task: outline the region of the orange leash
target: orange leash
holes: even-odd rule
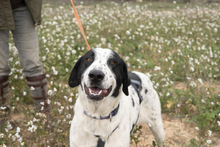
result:
[[[82,34],[87,46],[87,49],[90,50],[90,47],[87,41],[84,31],[81,21],[76,9],[74,4],[73,1],[74,0],[71,0],[72,5],[74,12],[75,18],[77,22],[79,28]]]

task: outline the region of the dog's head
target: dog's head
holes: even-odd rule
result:
[[[103,49],[97,48],[89,51],[77,61],[70,75],[69,80],[69,86],[71,87],[75,87],[79,85],[80,85],[82,89],[86,94],[88,98],[95,101],[99,101],[103,99],[108,96],[110,96],[117,97],[122,89],[125,95],[128,95],[128,86],[130,85],[130,81],[128,77],[127,67],[124,61],[120,58],[118,54],[113,51],[109,49]]]

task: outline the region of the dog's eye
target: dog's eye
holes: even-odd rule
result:
[[[85,59],[89,62],[91,62],[93,60],[90,58]]]
[[[116,63],[115,61],[110,61],[111,66],[112,65]]]

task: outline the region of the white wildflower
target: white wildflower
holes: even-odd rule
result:
[[[198,86],[197,85],[194,81],[191,81],[189,86],[194,87]]]
[[[20,133],[20,128],[18,126],[16,132],[19,133]]]
[[[201,83],[200,84],[204,85],[203,80],[200,78],[197,80]]]
[[[212,131],[210,129],[208,132],[208,133],[209,138],[212,134]]]
[[[195,71],[194,67],[190,67],[190,69],[193,73]]]
[[[220,121],[217,121],[218,126],[220,127]]]
[[[126,32],[127,35],[130,35],[130,31],[128,29]]]
[[[157,66],[155,66],[154,70],[156,71],[160,71],[161,69],[161,67]]]
[[[34,90],[36,89],[32,86],[31,85],[30,90]]]
[[[28,130],[31,132],[35,132],[37,130],[37,126],[33,125],[30,127],[28,127]]]
[[[46,56],[43,56],[42,59],[44,62],[46,60]]]
[[[53,90],[48,90],[48,95],[51,95],[49,96],[53,95]]]
[[[72,102],[72,98],[69,98],[69,102]]]
[[[27,94],[27,92],[23,91],[23,96],[26,96]]]
[[[209,144],[211,144],[213,142],[210,140],[205,141]]]

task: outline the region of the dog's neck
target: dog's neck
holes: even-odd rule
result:
[[[88,116],[99,118],[109,116],[111,113],[113,111],[119,106],[120,102],[121,95],[118,95],[118,97],[114,97],[108,96],[110,97],[106,97],[101,101],[99,101],[95,102],[91,100],[88,100],[87,96],[82,92],[79,91],[79,99],[83,109],[83,114],[84,112],[85,111]]]
[[[103,118],[103,116],[97,117],[89,115],[85,110],[84,113],[84,114],[89,117],[93,119],[102,120],[110,119],[111,122],[112,117],[116,116],[118,112],[120,105],[119,103],[118,105],[113,111],[112,110],[108,116],[104,116]]]

